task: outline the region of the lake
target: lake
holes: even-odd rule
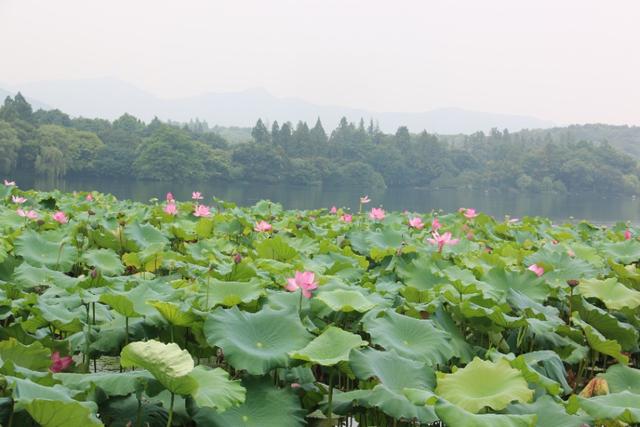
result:
[[[525,194],[513,191],[491,191],[462,189],[454,190],[438,190],[391,188],[381,191],[347,188],[307,187],[219,181],[184,183],[130,180],[95,179],[74,179],[70,178],[51,180],[28,175],[14,177],[18,185],[24,189],[31,188],[45,191],[56,189],[69,192],[94,190],[112,194],[121,199],[125,198],[145,202],[154,197],[164,199],[166,192],[171,191],[178,200],[189,200],[193,190],[202,192],[206,200],[213,196],[245,206],[253,204],[262,199],[268,199],[280,203],[287,209],[303,209],[328,208],[332,206],[358,208],[358,200],[361,195],[368,194],[372,200],[371,206],[382,206],[388,210],[406,210],[420,212],[442,209],[447,212],[463,207],[471,207],[499,218],[508,215],[512,217],[533,216],[546,216],[555,220],[582,219],[605,224],[623,221],[640,222],[640,199],[624,196],[607,196],[600,194]]]

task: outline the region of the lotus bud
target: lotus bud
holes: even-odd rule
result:
[[[96,278],[98,274],[96,269],[95,268],[91,270],[90,275],[92,279],[95,279]]]
[[[568,281],[567,279],[567,283],[571,288],[575,287],[579,284],[579,280],[575,279],[569,279]]]
[[[87,212],[89,216],[95,215],[95,212],[91,210],[88,210]]]
[[[240,253],[236,253],[233,258],[235,264],[237,264],[241,263],[242,259],[243,259]]]
[[[45,221],[41,219],[40,219],[36,222],[37,224],[37,225],[41,226],[45,224]]]
[[[609,394],[609,390],[607,381],[603,378],[596,377],[591,379],[584,389],[578,394],[582,397],[589,398],[595,396],[599,396]]]

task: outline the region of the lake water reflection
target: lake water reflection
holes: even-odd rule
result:
[[[504,191],[483,191],[463,189],[455,190],[437,190],[390,188],[383,191],[366,190],[353,188],[303,187],[285,185],[275,185],[218,181],[187,183],[100,179],[69,179],[51,180],[19,175],[16,179],[19,186],[41,190],[83,191],[92,190],[114,194],[118,198],[126,198],[145,202],[154,197],[161,198],[170,190],[179,200],[189,200],[193,190],[201,191],[206,198],[213,196],[242,205],[251,205],[262,199],[268,199],[280,203],[287,209],[312,209],[332,206],[357,208],[360,195],[368,194],[372,200],[371,206],[382,206],[388,210],[405,210],[423,212],[440,209],[450,211],[463,207],[471,207],[500,218],[506,215],[517,217],[537,215],[549,217],[555,220],[565,220],[572,217],[577,220],[584,219],[599,223],[612,223],[618,221],[640,222],[640,200],[629,196],[607,196],[595,194],[573,194],[569,195],[547,194],[526,194]]]

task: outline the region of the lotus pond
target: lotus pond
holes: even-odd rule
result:
[[[376,203],[361,204],[361,212],[333,210],[292,211],[265,200],[247,209],[194,193],[191,201],[164,200],[148,204],[119,200],[105,194],[22,191],[8,182],[0,190],[0,424],[4,426],[161,426],[280,427],[310,425],[511,427],[526,426],[565,427],[589,425],[625,426],[640,423],[640,269],[640,242],[623,222],[607,229],[586,223],[558,225],[542,217],[500,221],[471,209],[450,213],[393,213],[370,209]]]

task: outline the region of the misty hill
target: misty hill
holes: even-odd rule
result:
[[[306,121],[312,124],[319,116],[328,127],[336,126],[342,116],[357,122],[360,118],[377,120],[382,131],[393,132],[400,126],[407,126],[412,132],[427,131],[441,134],[472,133],[480,130],[487,131],[492,128],[512,130],[546,128],[553,126],[552,122],[533,117],[472,111],[455,108],[446,108],[423,112],[376,112],[346,107],[318,105],[300,99],[275,97],[263,89],[253,89],[239,92],[211,93],[186,98],[170,99],[160,98],[133,85],[113,78],[49,81],[26,83],[17,88],[7,88],[14,92],[19,90],[30,100],[37,100],[75,116],[94,117],[114,119],[127,112],[148,122],[156,116],[163,120],[171,120],[184,122],[194,118],[199,118],[220,126],[252,126],[260,116],[265,121]]]

